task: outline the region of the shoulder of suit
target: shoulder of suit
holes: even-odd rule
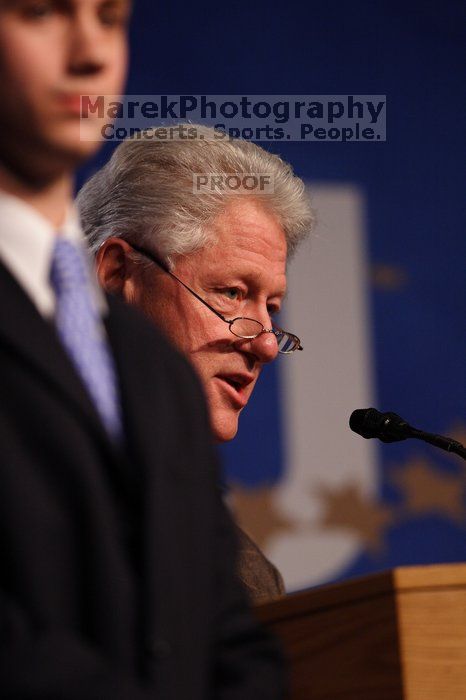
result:
[[[194,370],[189,362],[176,347],[172,345],[154,323],[148,320],[137,308],[126,303],[114,295],[106,295],[108,307],[108,316],[106,320],[107,327],[111,334],[122,335],[123,338],[131,339],[133,345],[137,345],[140,353],[147,356],[147,360],[152,362],[156,359],[158,363],[166,367],[174,367],[182,379],[198,385],[200,392],[204,393]]]

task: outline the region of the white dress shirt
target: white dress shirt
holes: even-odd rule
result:
[[[40,314],[46,318],[53,317],[55,309],[55,294],[50,282],[50,272],[52,253],[57,234],[85,249],[86,245],[76,210],[71,206],[65,222],[57,231],[50,222],[31,206],[18,198],[0,191],[0,259],[34,303]],[[91,279],[92,283],[91,292],[102,315],[106,310],[105,299],[97,283],[95,273],[92,269]]]

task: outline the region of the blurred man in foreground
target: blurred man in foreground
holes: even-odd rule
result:
[[[189,367],[153,328],[124,305],[101,294],[90,273],[79,222],[72,208],[73,169],[95,150],[100,124],[87,121],[87,140],[80,139],[80,94],[118,94],[126,69],[128,3],[123,0],[0,0],[0,328],[0,537],[2,556],[0,583],[0,697],[7,698],[62,700],[201,700],[208,698],[248,700],[282,698],[280,663],[274,646],[252,621],[232,569],[233,533],[216,488],[217,478],[202,395]]]
[[[144,137],[127,140],[117,148],[108,164],[83,187],[78,198],[84,230],[97,257],[98,276],[103,287],[141,308],[190,359],[203,383],[209,406],[211,427],[217,442],[231,440],[237,432],[239,416],[250,398],[263,366],[275,359],[278,353],[291,353],[302,348],[298,337],[273,325],[272,319],[280,310],[286,289],[286,261],[313,224],[313,214],[302,182],[281,159],[250,142],[227,138],[220,132],[191,123],[189,129],[194,138],[157,139],[157,130],[144,132]],[[284,592],[281,576],[246,534],[240,531],[239,575],[255,602],[276,598]]]

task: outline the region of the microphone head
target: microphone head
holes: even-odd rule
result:
[[[365,409],[356,409],[350,416],[349,423],[351,430],[367,439],[376,437],[386,443],[404,440],[409,437],[411,429],[409,425],[395,413],[382,413],[372,407]]]
[[[352,412],[349,421],[349,425],[352,431],[362,436],[367,439],[378,437],[378,432],[380,426],[376,416],[381,415],[375,408],[369,408],[365,409],[357,409]]]

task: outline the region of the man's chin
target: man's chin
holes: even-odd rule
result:
[[[50,150],[54,152],[58,158],[61,154],[65,160],[74,162],[74,164],[78,165],[89,158],[93,156],[102,145],[102,139],[100,135],[100,131],[95,130],[82,130],[78,122],[74,122],[63,126],[48,137],[48,143]]]
[[[79,138],[79,125],[61,125],[55,132],[50,129],[27,134],[20,134],[14,139],[7,139],[4,134],[0,141],[0,158],[4,167],[21,180],[28,182],[33,186],[41,186],[63,175],[72,171],[96,153],[100,146],[98,141],[84,141]]]
[[[239,413],[234,416],[225,416],[213,417],[211,421],[211,426],[213,435],[216,442],[221,443],[231,441],[236,435],[238,431],[238,423]]]
[[[63,161],[66,167],[75,167],[94,155],[101,146],[103,141],[100,124],[96,121],[85,123],[77,116],[61,116],[57,118],[51,118],[49,123],[45,123],[43,118],[34,131],[26,141],[30,140],[35,143],[41,153],[49,153],[51,159],[57,162]]]

